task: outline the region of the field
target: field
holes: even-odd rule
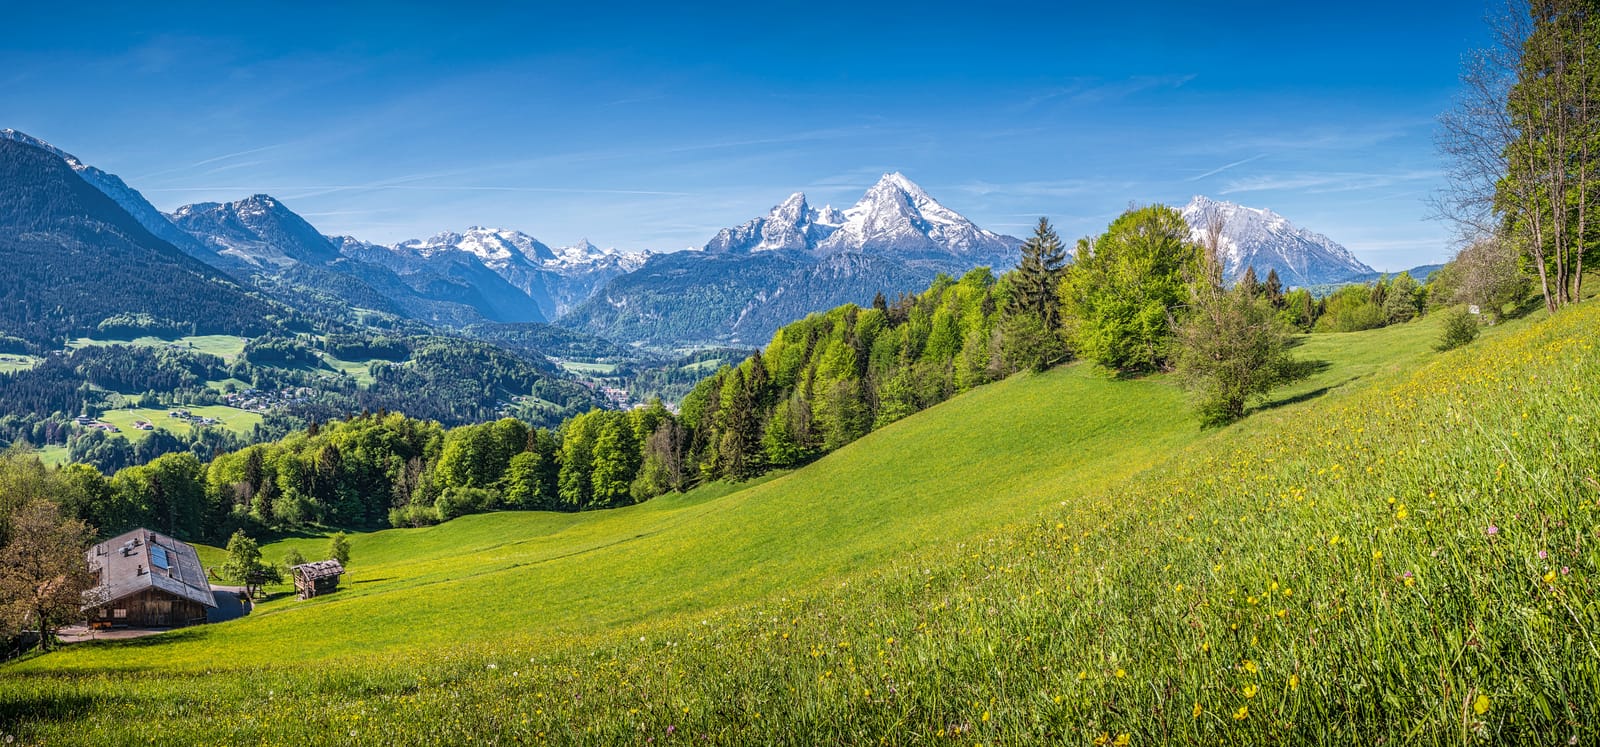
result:
[[[321,360],[332,369],[352,378],[360,385],[365,386],[371,385],[374,381],[369,365],[371,361],[347,361],[324,353]]]
[[[262,416],[258,413],[221,405],[201,406],[188,406],[161,409],[141,408],[128,408],[104,411],[99,419],[104,422],[111,423],[121,429],[121,435],[131,440],[141,440],[149,436],[150,432],[134,428],[134,423],[139,420],[149,421],[155,428],[177,434],[187,434],[191,427],[190,422],[169,417],[170,409],[187,409],[193,416],[214,418],[222,421],[222,425],[214,426],[242,435],[248,435],[256,424],[261,422]]]
[[[39,363],[41,359],[33,356],[18,354],[0,354],[0,373],[11,373],[31,369]]]
[[[227,361],[232,361],[243,353],[247,338],[228,335],[199,335],[167,339],[150,336],[141,337],[131,340],[78,338],[68,342],[68,348],[78,348],[93,345],[133,345],[153,347],[171,346],[213,355],[220,357]]]
[[[561,361],[559,365],[564,370],[570,373],[594,376],[608,376],[616,372],[618,365],[613,363],[583,362],[571,361]]]
[[[36,449],[36,453],[40,460],[48,466],[60,466],[66,464],[70,459],[68,446],[62,445],[51,445]]]
[[[1299,353],[1330,364],[1271,408],[1228,430],[1197,431],[1180,395],[1161,377],[1118,381],[1078,365],[987,386],[879,431],[803,469],[750,486],[716,485],[622,510],[576,515],[502,513],[353,537],[351,582],[335,595],[305,603],[279,598],[244,620],[123,644],[85,644],[8,666],[0,683],[0,719],[26,741],[125,741],[128,734],[157,733],[172,741],[318,743],[539,742],[1261,744],[1593,742],[1600,719],[1600,612],[1593,575],[1600,563],[1600,421],[1598,309],[1583,306],[1552,319],[1505,324],[1462,352],[1433,354],[1434,322],[1308,340]],[[274,561],[292,546],[315,558],[326,540],[306,536],[266,547]]]

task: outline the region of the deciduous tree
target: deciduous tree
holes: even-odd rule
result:
[[[50,648],[56,630],[62,625],[80,617],[85,593],[94,583],[83,554],[93,537],[87,526],[75,519],[63,519],[55,502],[34,496],[8,514],[4,544],[0,546],[0,620],[7,632],[29,630],[37,632],[41,647]]]

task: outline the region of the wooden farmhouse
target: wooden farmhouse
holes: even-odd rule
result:
[[[85,552],[91,572],[97,576],[97,586],[87,593],[84,609],[90,626],[179,627],[206,622],[207,610],[218,606],[195,549],[189,545],[161,534],[144,529],[137,529],[95,545]]]
[[[291,572],[299,598],[306,599],[334,591],[344,570],[338,560],[330,559],[293,566]]]

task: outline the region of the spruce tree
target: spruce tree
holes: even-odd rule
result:
[[[1248,296],[1253,297],[1258,296],[1262,289],[1262,285],[1259,281],[1254,266],[1248,266],[1236,287]]]
[[[1280,278],[1274,269],[1270,269],[1263,286],[1264,295],[1274,308],[1280,309],[1284,308],[1284,289]]]
[[[1047,331],[1060,329],[1061,319],[1057,292],[1066,264],[1066,251],[1047,218],[1041,217],[1032,236],[1021,246],[1022,258],[1017,271],[1016,293],[1018,310],[1038,316]]]

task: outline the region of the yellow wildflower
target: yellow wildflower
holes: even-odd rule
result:
[[[1242,691],[1243,696],[1248,699],[1254,697],[1258,690],[1257,686],[1253,684],[1245,686]]]
[[[1193,717],[1198,718],[1202,715],[1203,709],[1200,703],[1196,702],[1193,708]]]
[[[1126,747],[1130,744],[1131,738],[1130,733],[1120,733],[1113,743],[1113,747]]]
[[[1479,693],[1473,704],[1473,709],[1476,714],[1481,715],[1485,714],[1489,709],[1491,705],[1490,700],[1486,694]]]
[[[1288,683],[1291,690],[1297,690],[1299,683],[1299,678],[1297,674],[1291,674],[1290,678]]]
[[[1234,720],[1244,720],[1248,715],[1248,706],[1241,706],[1233,715]]]

